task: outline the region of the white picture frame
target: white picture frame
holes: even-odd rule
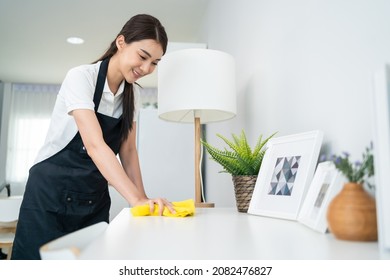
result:
[[[298,216],[298,222],[303,224],[314,230],[322,233],[326,233],[328,228],[327,218],[326,217],[329,204],[336,195],[341,191],[344,181],[344,177],[338,169],[337,169],[332,161],[326,161],[318,164],[314,175]]]
[[[296,220],[304,197],[308,187],[313,177],[319,154],[323,138],[323,131],[316,130],[297,134],[279,137],[270,139],[267,143],[267,149],[264,156],[250,204],[248,210],[249,214]]]
[[[389,169],[390,171],[390,65],[388,64],[383,66],[380,70],[376,71],[374,75],[374,89],[372,102],[373,140],[373,148],[375,175],[374,174],[375,184],[375,191],[378,229],[378,240],[380,249],[389,253],[390,253],[390,174]]]

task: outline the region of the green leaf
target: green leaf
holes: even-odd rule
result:
[[[258,139],[255,148],[252,150],[247,140],[244,130],[242,130],[240,136],[232,134],[233,141],[219,134],[216,135],[228,145],[222,150],[211,145],[204,140],[200,140],[212,159],[223,167],[223,172],[229,173],[234,176],[237,175],[258,175],[266,150],[265,145],[276,133],[276,132],[262,141],[262,134]]]

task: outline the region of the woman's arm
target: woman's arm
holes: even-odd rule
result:
[[[148,203],[153,211],[154,205],[156,203],[160,206],[160,215],[165,205],[173,212],[172,204],[164,199],[148,199],[145,194],[142,183],[141,175],[132,175],[137,184],[141,179],[141,187],[137,186],[129,177],[124,170],[122,166],[109,146],[105,143],[100,125],[94,111],[86,109],[79,109],[72,111],[73,118],[74,117],[84,145],[88,154],[96,165],[99,170],[105,178],[128,202],[131,206],[142,205]]]
[[[108,145],[104,141],[101,128],[94,111],[86,109],[72,110],[72,114],[75,120],[83,142],[88,154],[94,162],[101,173],[131,205],[136,205],[146,201],[147,199],[135,186],[127,176],[115,155]]]

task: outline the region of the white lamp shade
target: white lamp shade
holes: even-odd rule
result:
[[[236,115],[236,96],[235,73],[235,65],[234,58],[229,54],[219,51],[207,49],[186,49],[169,53],[164,56],[158,67],[158,113],[160,118],[168,121],[183,122],[189,123],[194,122],[194,117],[200,118],[200,123],[206,123],[220,121],[230,119]]]

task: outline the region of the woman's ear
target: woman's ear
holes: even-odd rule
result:
[[[118,49],[119,50],[123,48],[126,44],[125,39],[123,35],[119,35],[116,39],[116,45]]]

